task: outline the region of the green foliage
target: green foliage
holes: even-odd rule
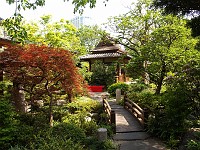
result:
[[[129,50],[133,53],[131,54],[135,56],[133,58],[139,55],[141,55],[141,49],[140,51],[141,46],[145,45],[145,43],[149,40],[149,36],[151,32],[155,29],[155,27],[159,26],[160,19],[161,15],[161,13],[162,12],[151,9],[151,0],[140,0],[136,2],[129,8],[133,8],[128,13],[110,18],[106,25],[107,25],[111,28],[112,32],[116,33],[119,43],[123,45]]]
[[[90,136],[94,134],[97,130],[98,126],[96,120],[93,118],[92,113],[94,112],[98,113],[98,112],[100,108],[100,103],[96,101],[86,97],[79,97],[71,103],[68,104],[67,107],[70,113],[67,114],[62,118],[63,122],[68,123],[73,123],[75,124],[83,130],[86,134],[86,135]]]
[[[16,118],[17,114],[15,113],[14,109],[11,104],[10,101],[11,97],[8,95],[3,96],[5,97],[0,97],[0,130],[0,149],[4,150],[5,149],[6,149],[12,145],[14,140],[15,140],[15,136],[17,133],[17,127],[19,123]]]
[[[155,109],[156,108],[159,106],[161,100],[160,96],[158,96],[154,95],[152,91],[149,89],[145,90],[141,91],[143,92],[135,92],[133,91],[127,94],[128,98],[138,104],[139,104],[139,106],[143,108],[147,108],[149,110],[147,111],[153,112]]]
[[[60,21],[52,22],[52,17],[49,15],[45,15],[47,16],[42,16],[40,20],[37,22],[32,21],[25,24],[22,26],[26,29],[27,33],[27,41],[36,44],[47,45],[53,47],[57,47],[66,49],[77,55],[81,55],[85,53],[85,49],[81,46],[81,42],[79,37],[77,33],[79,31],[67,20],[61,19]]]
[[[47,0],[36,0],[32,2],[33,1],[22,0],[18,2],[16,6],[16,9],[20,11],[22,9],[33,9],[33,10],[37,8],[39,6],[45,6],[45,1]],[[70,2],[74,5],[74,13],[79,12],[81,14],[83,13],[84,9],[88,3],[90,8],[94,8],[96,5],[96,0],[74,0]],[[17,2],[14,0],[6,0],[7,3],[12,4]],[[105,1],[102,2],[105,3],[109,0],[105,0]],[[66,1],[70,1],[68,0],[63,0],[64,2]]]
[[[15,145],[14,147],[9,148],[9,150],[28,150],[28,149],[22,146]]]
[[[21,10],[23,7],[24,11],[26,8],[30,9],[33,8],[31,9],[36,9],[38,5],[39,6],[44,6],[45,4],[45,0],[37,0],[33,2],[27,1],[28,0],[23,0],[18,3],[17,4],[17,8],[15,9]],[[14,0],[6,0],[6,2],[8,2],[10,4],[16,3],[16,1]]]
[[[105,64],[101,61],[97,61],[92,65],[91,69],[92,73],[91,80],[89,83],[91,85],[103,85],[107,87],[115,82],[115,69],[114,65],[107,65]]]
[[[82,75],[85,80],[86,82],[87,80],[87,83],[91,82],[91,80],[92,72],[88,71],[89,65],[87,62],[81,62],[79,66],[80,66],[79,71],[81,75]]]
[[[96,25],[94,26],[82,26],[79,28],[77,34],[79,38],[80,36],[81,45],[85,47],[87,52],[88,52],[93,49],[95,48],[95,47],[101,39],[105,31],[104,31],[101,29]]]
[[[192,63],[185,66],[182,72],[178,73],[174,77],[168,78],[166,91],[159,95],[155,95],[153,91],[150,86],[148,88],[141,86],[141,84],[136,83],[132,85],[134,90],[130,90],[127,95],[129,99],[135,102],[143,108],[147,108],[148,115],[147,124],[147,129],[150,133],[163,139],[167,142],[169,147],[174,148],[178,146],[181,141],[181,138],[189,128],[193,127],[194,124],[190,122],[194,122],[199,119],[199,94],[198,90],[199,84],[199,74],[198,63]]]
[[[128,73],[134,80],[142,76],[145,80],[146,79],[150,80],[150,83],[154,83],[156,86],[156,94],[160,94],[162,87],[164,83],[164,79],[167,75],[169,71],[173,73],[180,71],[180,68],[186,63],[195,58],[198,52],[194,50],[197,40],[191,37],[191,30],[186,27],[186,22],[184,19],[176,17],[171,15],[163,16],[161,10],[156,11],[152,9],[150,0],[139,0],[134,6],[128,13],[110,19],[108,24],[117,34],[119,42],[130,50],[131,50],[133,56],[131,61],[127,66]]]
[[[97,141],[99,140],[95,138],[89,138],[88,141],[87,145],[88,143],[88,149],[91,150],[117,150],[118,147],[117,146],[112,140],[108,140],[101,142]]]
[[[129,91],[132,92],[141,92],[149,87],[147,86],[149,85],[147,85],[143,83],[133,83],[129,85]]]
[[[168,83],[168,88],[167,90],[179,91],[179,90],[183,91],[184,94],[185,92],[185,98],[187,101],[188,106],[190,110],[190,115],[191,117],[187,119],[189,119],[196,124],[195,122],[198,120],[199,120],[200,112],[200,90],[200,68],[199,59],[195,60],[190,61],[188,64],[187,64],[183,66],[182,71],[178,73],[170,78],[168,80],[167,85]],[[200,52],[198,55],[197,53],[197,58],[199,58]]]
[[[108,88],[108,92],[113,96],[117,95],[116,94],[116,89],[121,89],[121,92],[122,94],[126,92],[127,90],[128,92],[129,86],[128,84],[121,82],[117,82],[119,83],[115,83],[109,86]]]
[[[68,104],[67,107],[70,112],[71,113],[75,113],[77,111],[84,111],[86,110],[88,112],[92,112],[97,109],[98,109],[100,104],[99,102],[84,96],[80,97],[77,97],[73,102]]]
[[[12,41],[14,42],[18,42],[25,43],[25,41],[27,38],[27,33],[24,27],[22,26],[23,22],[23,17],[19,14],[15,14],[13,17],[9,18],[8,18],[2,22],[2,24],[5,29],[5,30],[9,37],[11,37]]]
[[[190,140],[187,144],[187,150],[200,150],[200,142],[198,141]]]
[[[69,149],[73,150],[78,149],[83,149],[83,146],[81,146],[80,141],[81,143],[84,138],[84,133],[79,128],[74,125],[70,124],[58,124],[52,128],[48,128],[45,130],[41,130],[37,131],[32,140],[26,147],[27,148],[31,150],[40,149],[40,150],[51,149],[55,149],[53,150],[60,149]],[[80,137],[79,135],[80,132]],[[78,130],[78,134],[77,132]]]
[[[166,140],[169,139],[175,139],[179,140],[188,127],[188,125],[186,121],[186,119],[190,111],[190,103],[187,101],[185,92],[181,90],[176,90],[178,91],[169,91],[165,93],[161,96],[162,102],[161,108],[159,108],[159,107],[153,111],[154,115],[150,118],[148,123],[149,131],[162,138]]]
[[[198,53],[194,48],[197,41],[191,37],[191,32],[190,30],[186,28],[186,22],[176,17],[171,16],[167,16],[163,18],[163,24],[158,28],[153,31],[150,36],[151,36],[151,40],[143,47],[143,55],[144,59],[148,62],[150,62],[147,67],[145,71],[149,74],[150,80],[150,81],[156,84],[157,88],[156,93],[159,94],[164,81],[163,81],[167,74],[169,72],[176,73],[174,72],[180,71],[181,67],[192,59],[194,59],[196,53]]]
[[[0,141],[0,149],[21,150],[36,150],[34,149],[43,150],[49,149],[56,150],[61,150],[66,149],[73,150],[94,149],[92,150],[100,149],[104,150],[110,149],[114,149],[116,146],[109,140],[103,142],[99,142],[96,138],[96,132],[99,127],[97,124],[97,120],[93,119],[91,112],[99,112],[101,107],[100,103],[96,101],[86,97],[79,97],[68,105],[59,106],[55,106],[54,110],[53,115],[58,115],[57,117],[60,122],[54,122],[54,126],[50,129],[49,124],[48,116],[49,110],[44,107],[33,113],[19,114],[17,116],[9,102],[10,98],[6,96],[1,98],[0,103]],[[109,135],[111,135],[111,127],[107,126],[107,128],[109,131]]]
[[[133,79],[137,79],[141,77],[142,75],[143,77],[143,72],[145,71],[143,66],[144,60],[142,57],[133,57],[129,62],[126,67],[128,76],[132,78]]]
[[[160,1],[154,0],[154,6],[158,7],[159,8],[164,8],[166,13],[170,13],[179,15],[181,14],[185,15],[186,14],[193,14],[195,12],[198,14],[200,10],[199,7],[199,3],[194,2],[192,1],[189,5],[187,0],[158,0]]]
[[[75,142],[83,142],[83,140],[84,140],[86,136],[82,129],[77,126],[76,124],[65,123],[61,123],[53,127],[51,132],[52,132],[51,134],[56,137],[60,137],[59,136],[64,139],[70,139]]]
[[[12,83],[9,81],[7,80],[3,80],[5,81],[0,81],[0,89],[2,89],[3,90],[5,95],[9,95],[9,91],[12,87]]]

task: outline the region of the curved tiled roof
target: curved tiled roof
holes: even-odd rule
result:
[[[109,58],[119,58],[125,56],[125,58],[129,59],[132,57],[129,55],[127,55],[126,51],[118,44],[117,44],[113,41],[109,38],[111,37],[105,37],[105,39],[103,38],[96,47],[92,50],[90,50],[91,54],[88,54],[80,57],[80,60],[88,60],[92,59]]]
[[[88,54],[80,57],[81,60],[93,59],[100,58],[118,58],[123,56],[123,54],[121,53],[101,53],[97,54]],[[126,57],[131,58],[131,56],[127,55],[126,56]]]

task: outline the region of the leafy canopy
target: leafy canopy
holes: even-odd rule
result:
[[[39,6],[44,6],[46,1],[47,0],[35,0],[31,1],[27,0],[21,0],[16,2],[16,0],[7,0],[5,1],[9,3],[10,4],[17,3],[17,6],[16,6],[18,10],[25,9],[35,9]],[[83,13],[83,10],[86,6],[88,4],[90,8],[94,8],[96,5],[97,0],[72,0],[71,2],[74,6],[74,13],[76,12]],[[103,3],[105,3],[109,0],[103,0]],[[70,1],[68,0],[63,0],[64,2],[66,1]],[[55,2],[56,4],[56,1]]]
[[[189,0],[191,1],[185,0],[154,0],[154,5],[157,7],[164,8],[166,12],[167,13],[171,13],[176,14],[180,13],[184,14],[195,13],[200,13],[200,1],[198,0]]]
[[[195,54],[198,52],[193,49],[197,41],[191,37],[191,31],[186,28],[186,21],[180,18],[171,16],[170,15],[166,16],[162,16],[162,10],[155,11],[151,6],[152,4],[150,0],[139,0],[134,6],[132,10],[126,14],[111,18],[109,24],[111,29],[115,32],[119,42],[127,48],[132,51],[133,58],[132,59],[128,66],[128,72],[133,78],[137,78],[142,76],[150,78],[150,81],[157,85],[157,93],[160,93],[161,88],[163,84],[164,79],[167,75],[170,72],[174,73],[180,70],[180,66],[188,62],[189,60],[194,59]],[[148,74],[148,76],[144,75]]]
[[[8,79],[17,81],[18,83],[24,85],[23,90],[24,90],[30,93],[33,93],[39,96],[43,94],[52,93],[55,91],[63,90],[67,93],[73,94],[74,93],[83,91],[83,78],[79,75],[78,70],[75,65],[73,58],[72,60],[72,55],[69,51],[59,48],[54,48],[45,46],[27,45],[23,46],[16,45],[18,46],[11,46],[7,48],[4,52],[0,53],[1,63],[4,65],[3,70]]]
[[[189,0],[191,1],[185,0],[152,0],[154,1],[153,5],[157,8],[162,8],[164,9],[166,14],[184,15],[188,16],[193,19],[189,19],[188,24],[191,29],[192,27],[193,36],[199,36],[200,34],[199,21],[200,23],[200,1],[198,0]]]
[[[75,53],[79,55],[81,54],[85,54],[84,49],[81,45],[81,43],[80,39],[77,35],[77,30],[68,20],[60,19],[62,20],[56,22],[52,22],[51,19],[52,19],[50,15],[45,15],[47,16],[42,16],[40,20],[37,22],[31,21],[33,22],[26,23],[22,26],[24,27],[27,33],[27,42],[30,43],[42,45],[47,45],[53,47],[59,48],[63,48],[69,50],[73,53]]]
[[[168,16],[162,19],[164,19],[165,24],[158,28],[153,31],[150,36],[151,41],[150,39],[148,42],[142,49],[143,54],[142,56],[145,61],[149,62],[149,63],[146,70],[145,71],[149,74],[150,78],[150,80],[156,84],[160,89],[156,92],[160,93],[160,90],[165,78],[170,73],[174,74],[175,73],[179,71],[181,71],[181,67],[185,64],[191,60],[196,59],[196,57],[198,53],[198,51],[194,49],[197,42],[197,40],[192,38],[191,33],[191,31],[185,27],[186,22],[176,17]]]

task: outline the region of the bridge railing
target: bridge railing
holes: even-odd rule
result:
[[[137,120],[142,126],[143,128],[145,125],[146,115],[146,111],[144,110],[138,105],[132,101],[128,99],[126,95],[124,97],[124,108],[130,112]]]
[[[116,133],[116,115],[114,110],[112,110],[107,100],[105,99],[107,98],[103,98],[103,106],[104,112],[107,114],[108,118],[107,116],[107,121],[112,127],[114,133]]]

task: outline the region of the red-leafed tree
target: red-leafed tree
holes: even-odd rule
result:
[[[31,104],[33,105],[35,100],[41,99],[44,95],[49,97],[50,123],[52,126],[52,102],[55,100],[53,95],[60,92],[65,92],[68,96],[68,101],[71,102],[71,97],[75,94],[79,93],[83,93],[86,88],[84,87],[84,83],[83,79],[79,73],[72,58],[72,54],[68,51],[63,49],[44,46],[29,45],[23,46],[15,45],[17,46],[11,46],[7,48],[4,52],[0,53],[1,57],[1,64],[3,64],[3,69],[5,73],[7,78],[13,82],[13,86],[15,86],[20,90],[27,92],[29,95]],[[19,101],[14,97],[16,104],[18,108],[24,104],[19,104]]]

